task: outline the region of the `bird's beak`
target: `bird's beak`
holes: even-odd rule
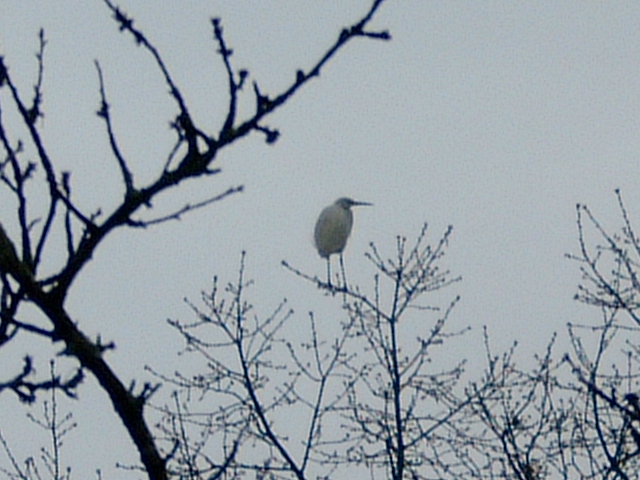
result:
[[[354,201],[353,204],[353,206],[373,206],[373,204],[368,202]]]

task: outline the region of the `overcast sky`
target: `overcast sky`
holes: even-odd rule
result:
[[[370,28],[391,31],[392,42],[358,39],[344,49],[317,78],[265,123],[281,131],[281,139],[271,147],[257,134],[222,152],[217,161],[223,174],[164,195],[146,218],[243,184],[245,192],[174,222],[143,231],[118,231],[107,240],[72,290],[68,309],[86,332],[116,342],[119,348],[107,357],[124,378],[149,379],[141,373],[144,363],[170,370],[180,340],[165,324],[167,317],[190,319],[182,297],[197,299],[216,274],[226,282],[236,278],[241,250],[248,251],[248,276],[255,279],[251,298],[259,313],[267,314],[285,297],[302,318],[310,309],[327,321],[336,321],[336,303],[280,266],[283,259],[304,271],[324,276],[325,266],[312,247],[312,230],[318,211],[341,195],[371,202],[376,206],[356,211],[355,229],[345,256],[350,280],[370,290],[373,270],[363,255],[372,240],[390,257],[398,234],[414,239],[424,221],[429,223],[432,242],[452,223],[454,231],[445,265],[464,278],[446,293],[463,296],[451,319],[455,326],[472,326],[463,350],[472,362],[482,362],[481,331],[486,324],[497,350],[521,339],[524,358],[545,346],[553,332],[564,333],[565,323],[598,316],[572,300],[579,277],[577,265],[562,256],[577,249],[575,203],[586,203],[612,228],[618,225],[614,188],[621,188],[633,219],[640,211],[638,172],[640,93],[640,2],[556,1],[535,2],[387,0]],[[109,210],[121,199],[122,187],[101,120],[94,114],[100,104],[94,59],[101,63],[117,136],[139,183],[150,181],[162,167],[174,139],[167,125],[176,112],[160,74],[148,54],[119,31],[102,1],[0,1],[0,51],[25,99],[32,95],[39,27],[46,32],[43,134],[58,170],[71,170],[75,199],[86,211]],[[198,121],[212,132],[219,130],[226,106],[226,78],[213,41],[209,19],[220,16],[236,68],[246,68],[264,93],[275,95],[292,83],[297,69],[310,67],[334,40],[342,27],[357,20],[368,8],[369,0],[342,2],[281,0],[161,2],[123,0],[119,3],[157,46]],[[97,466],[109,471],[114,461],[135,462],[120,424],[95,427],[97,419],[114,422],[110,407],[91,379],[81,390],[82,405],[96,407],[74,411],[81,428],[67,454],[78,478],[87,478]],[[0,427],[20,448],[24,446],[4,417]],[[2,408],[25,414],[6,393],[0,400]],[[251,113],[254,97],[248,89],[241,111]],[[10,224],[11,206],[1,205],[0,221]],[[20,355],[8,360],[0,356],[1,365],[20,365]],[[65,259],[52,251],[52,268]],[[89,442],[96,447],[88,455],[83,447]]]

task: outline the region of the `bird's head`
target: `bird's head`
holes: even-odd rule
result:
[[[348,210],[353,206],[370,206],[373,204],[366,202],[364,202],[356,201],[350,198],[346,197],[342,197],[337,200],[333,203],[343,209]]]

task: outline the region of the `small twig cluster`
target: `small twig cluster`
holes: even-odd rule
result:
[[[49,434],[51,444],[49,448],[43,447],[40,451],[40,463],[34,456],[26,457],[22,467],[10,446],[10,442],[0,430],[0,444],[11,465],[11,469],[0,468],[1,472],[5,474],[7,478],[12,478],[30,480],[38,480],[42,478],[38,465],[41,463],[51,479],[60,480],[71,480],[71,467],[63,467],[62,453],[63,441],[68,434],[75,429],[77,425],[73,419],[73,415],[69,413],[61,416],[59,412],[60,405],[57,396],[58,388],[49,387],[50,401],[44,401],[42,418],[39,418],[30,413],[26,414],[32,423]],[[50,383],[60,382],[55,372],[55,365],[53,360],[50,364]]]

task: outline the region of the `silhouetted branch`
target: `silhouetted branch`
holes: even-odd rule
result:
[[[129,225],[133,227],[140,227],[145,228],[160,223],[173,220],[180,220],[183,215],[197,209],[205,207],[213,203],[221,201],[231,195],[242,192],[244,190],[244,186],[230,187],[227,191],[205,200],[194,204],[188,204],[179,209],[174,212],[164,216],[148,220],[130,220]]]
[[[23,361],[23,370],[12,379],[5,382],[0,382],[0,393],[4,390],[11,390],[17,395],[20,401],[27,403],[33,403],[36,398],[36,394],[40,391],[46,391],[55,389],[63,392],[69,397],[76,398],[75,390],[85,377],[81,369],[77,370],[74,376],[64,382],[57,376],[52,376],[49,380],[38,382],[29,381],[28,379],[34,372],[31,356],[26,356]]]
[[[147,39],[143,32],[134,27],[134,20],[126,15],[120,8],[115,6],[110,0],[103,0],[112,13],[115,20],[120,25],[120,30],[129,32],[134,38],[136,43],[146,49],[152,56],[156,64],[159,68],[169,88],[169,92],[178,105],[181,115],[189,116],[186,104],[179,89],[173,80],[159,52]]]
[[[233,51],[227,47],[223,36],[223,32],[220,19],[215,17],[211,21],[213,28],[214,37],[219,46],[218,53],[222,58],[227,74],[229,86],[229,101],[228,112],[220,134],[221,138],[231,135],[235,119],[237,108],[237,96],[238,92],[242,87],[245,80],[248,74],[246,70],[241,71],[237,81],[231,63],[230,58]]]
[[[130,195],[134,187],[132,174],[123,155],[118,147],[114,131],[113,131],[109,109],[109,105],[107,101],[102,70],[98,61],[96,59],[95,64],[99,79],[99,87],[101,99],[101,103],[100,108],[96,114],[105,121],[110,144],[113,153],[116,158],[121,171],[125,188],[125,194],[126,196]]]
[[[585,303],[613,309],[623,309],[640,326],[640,317],[636,312],[640,305],[640,283],[637,276],[637,270],[640,266],[640,246],[631,226],[622,200],[619,195],[619,203],[622,214],[625,219],[625,227],[620,235],[610,235],[585,205],[577,205],[577,223],[579,236],[580,252],[579,256],[572,255],[568,257],[583,263],[581,270],[585,283],[579,285],[576,299]],[[605,243],[595,247],[596,254],[592,254],[587,244],[585,229],[584,215]],[[632,251],[638,256],[634,259],[631,255]],[[628,246],[634,248],[630,253]]]
[[[36,244],[33,254],[28,247],[31,243],[30,239],[25,241],[24,225],[22,232],[24,249],[29,253],[23,258],[31,268],[36,269],[40,262],[42,253],[55,217],[58,195],[55,171],[36,126],[36,118],[41,115],[39,108],[41,99],[40,86],[42,79],[42,67],[45,42],[44,35],[41,29],[40,36],[40,50],[37,56],[39,64],[39,77],[35,89],[35,95],[32,107],[28,109],[21,99],[17,88],[4,65],[4,83],[8,86],[15,104],[30,134],[31,139],[37,151],[40,164],[44,169],[49,192],[49,206],[39,239]]]

